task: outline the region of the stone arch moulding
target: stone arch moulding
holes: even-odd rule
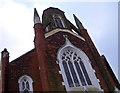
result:
[[[18,79],[19,87],[19,89],[20,93],[23,93],[24,91],[33,93],[33,83],[32,85],[33,81],[31,77],[27,75],[24,75],[22,76]]]
[[[58,62],[60,69],[60,71],[59,71],[62,76],[63,80],[62,84],[65,85],[66,90],[69,91],[73,90],[75,88],[80,88],[82,87],[85,91],[88,85],[89,86],[95,87],[99,90],[102,90],[99,84],[99,78],[98,80],[95,74],[95,70],[92,67],[89,59],[85,53],[80,49],[73,45],[69,40],[67,36],[68,35],[63,35],[63,36],[66,40],[64,45],[58,50],[57,57]],[[81,67],[78,67],[75,65],[75,60],[74,62],[73,58],[74,60],[73,55],[74,54],[76,53],[79,58],[80,56],[80,60],[83,60],[81,61],[82,63],[82,67],[79,63],[79,65],[77,65]],[[80,75],[80,71],[79,73],[78,68],[80,69],[79,70],[82,69],[81,72],[83,75],[82,75],[84,79],[85,80],[83,81],[88,83],[84,84],[83,83],[81,80]],[[72,54],[71,57],[69,52],[67,56],[62,56],[67,54],[64,54],[70,51],[72,51],[71,54]],[[73,64],[72,69],[74,69],[74,72],[72,72],[71,67],[69,62],[71,62],[72,66]],[[89,81],[92,81],[90,82],[91,83],[87,82],[88,78],[87,80],[86,75],[87,77],[86,72],[88,75]],[[74,76],[78,78],[78,83],[77,85],[77,81],[75,81]],[[70,76],[71,76],[71,79],[69,80],[68,80],[68,76]],[[66,63],[64,66],[63,61],[64,61],[66,60]],[[71,86],[69,81],[71,80],[72,83],[71,84],[74,84],[72,85]],[[68,67],[66,67],[67,71],[65,69],[65,65]],[[67,72],[70,72],[69,73],[67,76]],[[84,65],[85,71],[83,68]],[[74,74],[75,72],[76,76]],[[67,59],[68,58],[70,59]]]

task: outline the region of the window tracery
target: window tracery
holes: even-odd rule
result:
[[[69,49],[63,53],[62,58],[63,65],[64,69],[66,72],[67,79],[69,84],[69,86],[73,87],[75,86],[76,87],[80,86],[80,82],[81,82],[83,86],[88,85],[92,85],[91,81],[89,77],[85,67],[79,55],[75,52]],[[77,76],[78,74],[78,78]],[[71,85],[72,83],[72,86]]]
[[[25,75],[21,77],[18,82],[19,83],[19,87],[20,93],[30,93],[28,92],[33,93],[33,88],[32,83],[33,81],[32,80],[29,76]]]
[[[57,63],[59,64],[60,70],[63,80],[62,84],[66,86],[65,87],[67,91],[71,91],[77,88],[83,88],[85,91],[88,86],[96,87],[97,89],[101,89],[100,84],[99,86],[99,81],[96,76],[95,73],[94,69],[92,68],[91,63],[89,59],[85,53],[81,50],[75,47],[68,39],[67,35],[63,35],[63,36],[66,40],[65,45],[58,50],[58,57],[57,55],[58,60]]]

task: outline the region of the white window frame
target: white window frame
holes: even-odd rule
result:
[[[90,79],[92,83],[92,87],[93,86],[99,89],[100,91],[101,89],[101,88],[99,84],[99,78],[98,80],[95,74],[95,71],[92,67],[89,59],[85,53],[80,49],[79,49],[72,44],[68,39],[69,38],[65,37],[66,38],[66,42],[65,43],[58,51],[57,58],[58,62],[61,72],[61,73],[63,80],[66,90],[66,91],[70,91],[74,89],[75,88],[77,87],[69,87],[69,85],[67,81],[67,78],[65,73],[64,68],[62,64],[62,58],[61,60],[62,55],[66,50],[67,49],[69,48],[76,52],[78,55],[79,53],[79,55],[81,58],[85,67],[86,68],[88,68],[86,70]],[[80,80],[79,81],[79,82],[81,86],[80,86],[81,88],[82,84]],[[85,87],[84,85],[83,87]],[[78,74],[77,75],[78,77]]]
[[[25,78],[28,82],[29,84],[29,89],[30,93],[33,93],[33,83],[32,85],[33,81],[31,77],[27,75],[24,75],[20,77],[18,81],[19,85],[19,89],[20,93],[24,93],[24,91],[22,89],[22,81],[23,83]],[[25,87],[26,87],[26,86],[25,85]]]
[[[65,28],[64,22],[63,21],[61,17],[62,16],[60,16],[56,14],[54,14],[53,17],[55,24],[56,27],[58,27],[56,22],[55,19],[56,17],[60,19],[61,21],[62,26]]]

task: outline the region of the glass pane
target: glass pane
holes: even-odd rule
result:
[[[55,22],[58,28],[59,27],[63,27],[63,25],[60,18],[55,18]]]
[[[74,69],[73,64],[72,65],[71,61],[68,61],[69,66],[74,80],[76,86],[80,86],[78,79],[76,75],[76,73]]]
[[[66,62],[64,60],[63,63],[62,61],[63,65],[67,79],[68,81],[69,87],[74,87],[72,79],[70,75],[70,73]]]
[[[26,89],[25,88],[25,82],[22,82],[22,90]]]
[[[88,85],[92,85],[91,81],[89,77],[85,67],[82,61],[78,62],[80,63],[82,69],[85,76],[86,80],[88,84]]]
[[[62,25],[61,19],[57,19],[59,27],[63,27],[63,23]]]
[[[26,88],[29,89],[30,89],[29,86],[29,82],[27,80],[26,84]]]
[[[56,19],[55,18],[56,27],[60,27],[59,26]]]
[[[78,63],[77,62],[76,60],[75,63],[74,61],[78,74],[80,79],[83,86],[86,85],[85,80],[82,73]]]

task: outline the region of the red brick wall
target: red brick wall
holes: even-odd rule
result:
[[[86,53],[86,54],[92,63],[92,65],[93,69],[97,72],[95,73],[97,77],[100,81],[100,85],[104,90],[108,90],[108,86],[107,88],[105,81],[104,83],[104,79],[101,74],[99,70],[95,60],[91,53],[90,49],[89,48],[84,41],[68,33],[64,32],[59,32],[47,38],[47,53],[49,57],[47,58],[49,58],[48,61],[49,63],[48,64],[52,66],[50,70],[54,72],[52,74],[54,74],[54,79],[52,82],[51,73],[49,71],[49,77],[51,78],[50,85],[51,83],[51,88],[55,87],[53,86],[56,85],[56,89],[60,90],[64,90],[64,88],[62,84],[60,83],[63,81],[60,74],[58,73],[59,69],[58,64],[56,64],[57,56],[58,49],[62,47],[63,46],[65,42],[65,37],[64,39],[63,35],[68,35],[68,38],[72,43],[74,45],[78,48],[79,48]]]
[[[8,78],[5,77],[8,77],[8,70],[9,58],[9,54],[7,50],[8,49],[4,49],[1,53],[1,64],[2,68],[1,72],[2,78],[2,91],[5,92],[6,92],[6,90],[8,86],[6,86],[8,82]]]
[[[33,49],[33,50],[20,57],[13,61],[9,64],[9,76],[8,74],[9,78],[8,76],[9,81],[8,83],[9,89],[7,90],[12,91],[19,91],[18,79],[23,75],[27,75],[31,77],[33,81],[33,88],[35,91],[39,91],[42,90],[41,87],[41,80],[39,72],[38,63],[37,57],[35,49]]]
[[[101,87],[106,91],[114,91],[114,85],[112,84],[110,79],[109,76],[108,76],[106,71],[104,67],[103,60],[102,60],[100,55],[97,50],[93,42],[92,41],[92,40],[89,35],[86,29],[83,29],[81,32],[83,37],[85,38],[86,42],[87,45],[91,53],[91,57],[92,55],[93,59],[95,62],[93,62],[97,65],[92,64],[95,65],[92,67],[97,67],[100,73],[98,73],[102,75],[101,76],[99,75],[101,80],[100,84],[101,82]],[[106,70],[111,70],[109,69],[108,69]]]
[[[38,64],[40,67],[40,71],[41,69],[40,74],[42,77],[42,82],[41,80],[42,86],[43,91],[49,91],[49,89],[48,85],[49,87],[48,82],[47,72],[46,59],[46,43],[44,33],[45,32],[43,28],[42,24],[35,24],[34,26],[35,34],[35,38],[34,42],[36,50],[36,52],[38,60]]]
[[[58,64],[56,63],[57,59],[57,55],[58,49],[62,47],[65,43],[65,37],[64,39],[63,35],[68,35],[68,38],[71,42],[74,45],[78,48],[79,48],[86,53],[86,54],[92,63],[91,62],[93,69],[97,72],[95,73],[97,77],[100,81],[100,84],[103,89],[107,91],[108,89],[108,87],[104,81],[105,81],[102,75],[99,70],[98,65],[95,60],[91,51],[87,45],[86,42],[68,33],[64,32],[59,32],[47,38],[46,39],[46,46],[47,44],[46,53],[46,65],[47,71],[46,75],[48,79],[48,86],[50,91],[65,91],[65,87],[62,84],[62,80],[63,82],[61,75],[59,73],[59,69],[60,71]],[[44,78],[42,75],[40,78],[40,73],[38,60],[37,56],[38,57],[36,49],[34,49],[32,50],[24,55],[23,55],[10,63],[9,66],[8,83],[8,90],[11,91],[17,91],[19,90],[18,79],[23,75],[29,75],[33,80],[33,87],[34,91],[42,91],[42,87],[41,82],[42,78]],[[98,53],[97,55],[99,55]]]

